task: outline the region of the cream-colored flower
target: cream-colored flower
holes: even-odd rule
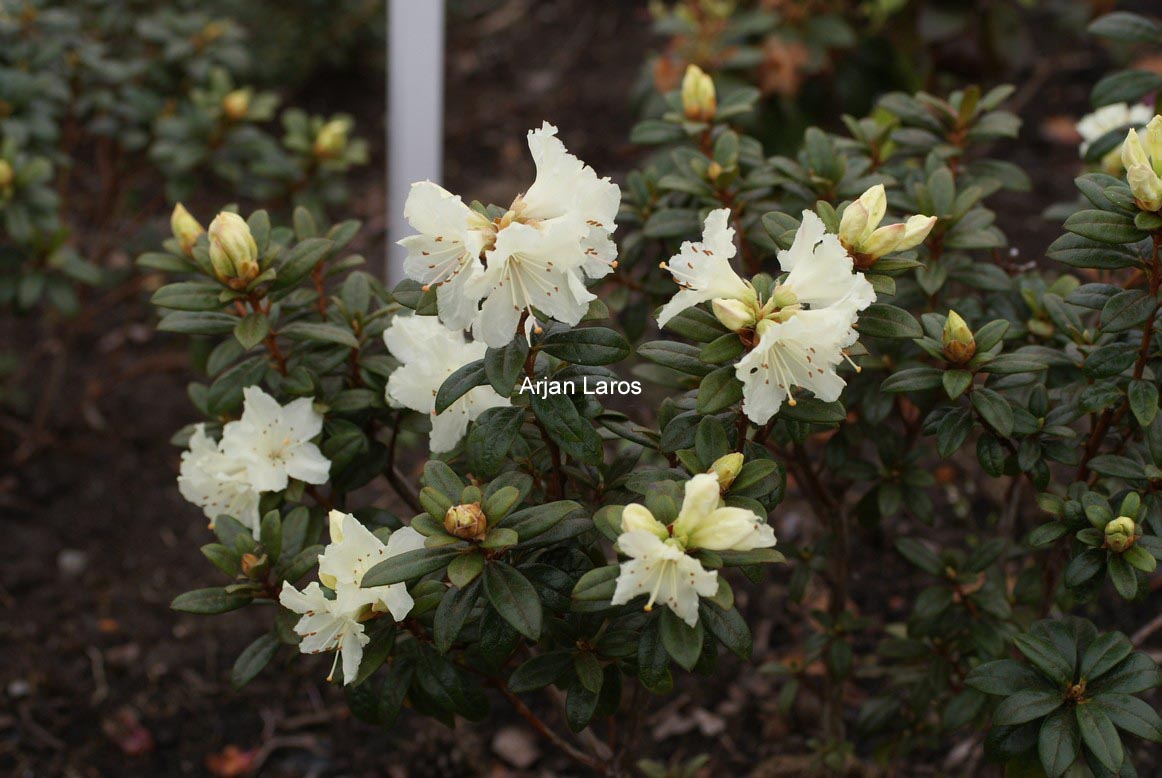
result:
[[[369,641],[363,622],[379,613],[389,613],[396,622],[404,619],[415,603],[403,583],[380,587],[360,588],[363,576],[371,567],[386,559],[423,546],[424,536],[407,526],[392,533],[386,545],[349,514],[333,510],[329,517],[331,541],[319,558],[319,579],[335,595],[330,598],[318,582],[313,582],[301,591],[284,581],[279,600],[283,606],[303,616],[293,629],[303,638],[298,647],[301,653],[310,654],[338,651],[328,681],[332,680],[341,658],[341,681],[346,685],[356,678],[365,647]]]
[[[748,317],[746,311],[758,308],[757,295],[753,287],[736,273],[730,263],[736,252],[734,241],[735,230],[729,226],[730,211],[724,208],[712,211],[705,220],[701,242],[683,242],[678,253],[661,267],[668,270],[680,289],[658,312],[658,326],[663,326],[678,313],[703,302],[716,301],[714,310],[721,320],[724,315],[731,324]]]
[[[510,401],[496,393],[490,385],[474,387],[439,414],[435,414],[435,402],[438,391],[446,379],[459,368],[483,357],[487,349],[483,342],[468,342],[462,332],[449,329],[432,316],[398,315],[384,333],[384,340],[389,351],[402,364],[390,375],[386,388],[386,398],[395,405],[431,415],[430,449],[434,454],[452,450],[463,437],[469,424],[490,408],[511,405]]]
[[[1077,122],[1076,129],[1082,140],[1079,146],[1079,156],[1084,158],[1092,144],[1110,132],[1127,127],[1137,127],[1145,125],[1154,115],[1153,108],[1144,104],[1136,104],[1132,106],[1123,102],[1100,107]],[[1102,167],[1108,170],[1120,171],[1120,144],[1102,158]]]
[[[598,178],[593,169],[568,152],[556,136],[558,128],[547,123],[528,133],[528,145],[537,170],[535,181],[525,193],[516,197],[504,215],[490,222],[463,205],[458,198],[427,182],[415,185],[409,198],[408,219],[421,234],[400,241],[410,252],[405,272],[425,284],[441,284],[436,302],[441,320],[457,330],[471,325],[474,336],[491,347],[502,347],[513,339],[523,314],[533,323],[539,313],[572,326],[581,320],[595,296],[586,289],[586,281],[606,276],[616,264],[616,247],[611,238],[620,201],[620,189],[607,178]]]
[[[618,547],[630,560],[622,563],[611,602],[615,605],[624,604],[641,595],[648,596],[644,609],[648,612],[658,600],[665,604],[680,618],[692,627],[698,622],[698,598],[713,596],[717,591],[717,571],[706,571],[699,561],[687,553],[698,549],[743,551],[774,546],[776,542],[772,528],[750,510],[722,506],[718,479],[713,474],[698,474],[686,483],[683,505],[676,520],[669,526],[663,525],[641,504],[626,505],[622,514],[622,532],[618,539]]]
[[[254,488],[247,477],[245,462],[225,455],[219,450],[219,444],[205,434],[205,424],[198,424],[190,438],[188,451],[182,454],[178,484],[181,495],[188,501],[202,508],[212,530],[218,516],[228,515],[251,529],[257,538],[259,528],[259,491]]]
[[[277,491],[287,487],[292,477],[309,484],[323,484],[329,476],[330,462],[311,440],[322,432],[323,415],[314,410],[312,398],[299,398],[284,407],[257,385],[243,389],[244,407],[241,419],[229,423],[224,427],[221,445],[222,453],[245,464],[247,481],[258,491]]]

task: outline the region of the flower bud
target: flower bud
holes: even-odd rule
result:
[[[342,119],[335,119],[324,124],[317,134],[313,147],[313,152],[315,156],[323,158],[332,158],[340,156],[346,147],[349,122]]]
[[[895,248],[896,251],[902,251],[913,248],[921,244],[927,238],[937,221],[937,216],[912,215],[905,223],[905,231],[902,238]]]
[[[1128,131],[1127,136],[1121,147],[1121,157],[1123,165],[1127,170],[1139,165],[1149,166],[1150,162],[1138,136],[1137,130],[1132,128]]]
[[[684,116],[691,121],[709,122],[714,118],[716,111],[716,94],[713,79],[695,64],[690,64],[687,68],[681,85],[681,100]]]
[[[1148,164],[1137,164],[1127,168],[1127,180],[1136,204],[1144,211],[1155,212],[1162,209],[1162,180]]]
[[[1121,553],[1133,545],[1136,538],[1136,525],[1132,518],[1125,516],[1119,516],[1107,524],[1104,531],[1105,539],[1105,544],[1112,552]]]
[[[188,257],[192,255],[192,250],[199,236],[205,232],[204,228],[188,211],[181,203],[176,203],[171,216],[171,229],[174,237],[180,245],[182,253]]]
[[[211,222],[208,232],[210,247],[210,257],[215,273],[219,280],[234,289],[242,289],[259,274],[257,246],[248,225],[239,215],[228,212],[222,212]]]
[[[238,121],[245,118],[249,110],[251,95],[251,89],[236,89],[225,96],[222,101],[222,108],[225,115],[230,121]]]
[[[711,304],[713,312],[719,321],[731,331],[736,332],[751,328],[755,325],[756,317],[753,308],[740,300],[729,298],[714,298]]]
[[[950,309],[942,334],[942,346],[945,357],[954,364],[963,364],[971,360],[976,351],[976,345],[972,331],[960,315]]]
[[[1151,160],[1154,172],[1162,176],[1162,116],[1155,115],[1145,127],[1145,135],[1144,150]]]
[[[859,252],[874,260],[897,250],[906,233],[906,226],[903,222],[878,228],[869,237],[865,239],[859,247]]]
[[[254,581],[264,581],[269,573],[269,562],[268,557],[264,554],[260,556],[249,552],[241,555],[240,562],[240,567],[242,574]]]
[[[783,309],[798,304],[798,298],[794,291],[788,286],[783,284],[777,284],[773,291],[770,300],[778,309]]]
[[[0,159],[0,193],[7,193],[11,188],[13,184],[15,175],[11,165],[6,159]]]
[[[726,491],[731,486],[738,475],[743,465],[744,457],[742,453],[734,452],[718,458],[711,466],[707,472],[716,476],[720,490]]]
[[[867,227],[870,214],[868,210],[862,202],[858,200],[849,205],[844,211],[840,223],[838,236],[842,244],[849,249],[858,245],[862,240]]]
[[[487,519],[479,504],[475,503],[455,505],[447,511],[444,520],[445,531],[454,536],[466,540],[481,540],[487,535]]]

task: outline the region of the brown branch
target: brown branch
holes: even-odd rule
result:
[[[503,682],[498,679],[492,683],[513,707],[516,712],[537,732],[548,740],[562,752],[575,761],[589,768],[599,775],[609,775],[609,767],[595,757],[585,753],[576,747],[552,729],[531,710],[524,703],[520,698],[506,687]]]
[[[417,494],[406,481],[395,462],[399,429],[402,419],[402,411],[398,411],[395,415],[388,447],[388,457],[385,474],[389,483],[393,489],[405,502],[412,510],[418,513],[422,511]],[[444,517],[432,517],[439,520]]]

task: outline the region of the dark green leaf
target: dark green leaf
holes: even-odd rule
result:
[[[1115,773],[1119,772],[1124,756],[1122,743],[1115,727],[1103,710],[1092,704],[1081,704],[1076,706],[1075,712],[1082,740],[1093,755],[1103,766]]]
[[[387,559],[371,567],[365,574],[361,582],[363,588],[383,586],[414,580],[447,566],[460,552],[457,548],[445,547],[414,549]]]
[[[541,633],[543,617],[542,605],[534,587],[520,572],[506,563],[494,561],[485,567],[483,578],[485,591],[494,608],[517,631],[531,640],[537,640]]]

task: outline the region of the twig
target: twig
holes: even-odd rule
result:
[[[553,730],[543,721],[500,681],[496,680],[493,684],[512,706],[516,712],[530,724],[534,730],[547,739],[562,752],[577,762],[589,768],[599,775],[609,775],[608,766],[592,756],[578,749]]]
[[[418,513],[422,511],[417,494],[407,482],[395,462],[398,435],[402,417],[402,411],[398,411],[395,415],[388,447],[388,459],[385,473],[389,483],[396,492],[412,510]],[[438,519],[443,517],[432,517]]]

